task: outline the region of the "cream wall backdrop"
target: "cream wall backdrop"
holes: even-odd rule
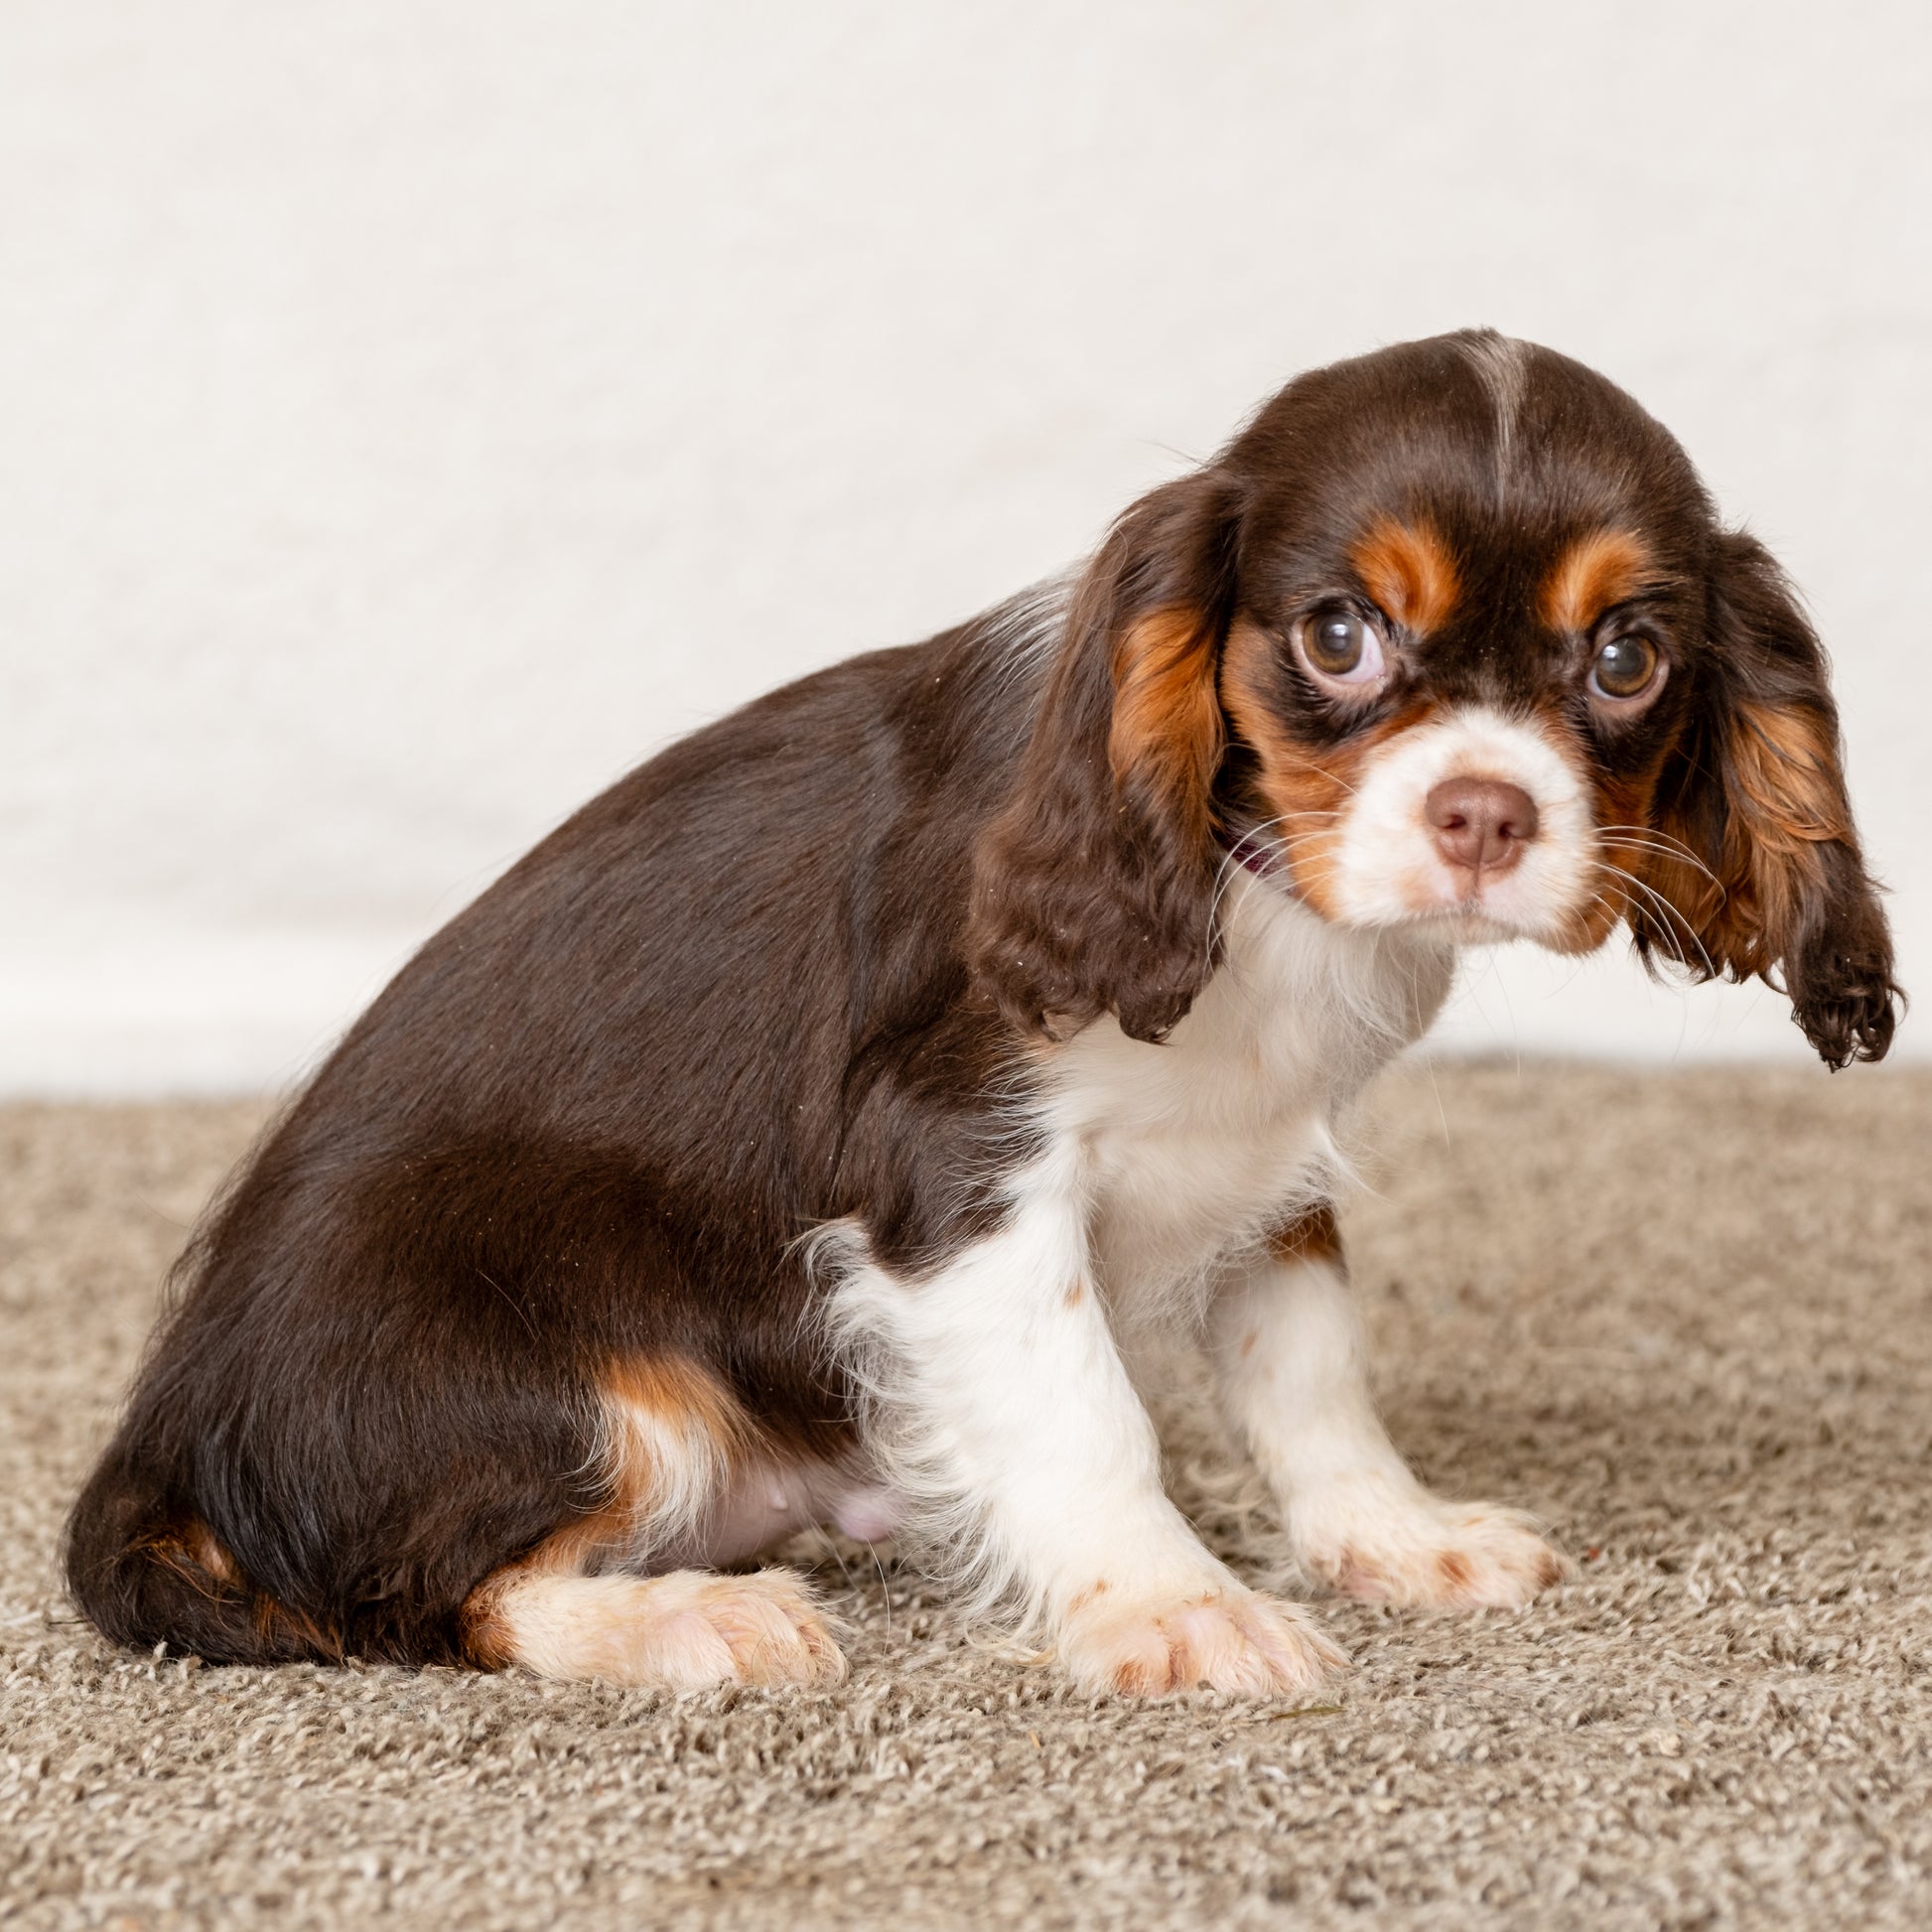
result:
[[[1932,397],[1932,30],[1923,5],[1388,4],[651,5],[581,0],[9,1],[0,37],[0,1089],[116,1092],[251,1086],[293,1078],[417,942],[566,811],[654,747],[769,685],[859,648],[921,636],[1079,555],[1130,497],[1207,452],[1294,370],[1406,337],[1486,322],[1598,364],[1677,430],[1732,516],[1749,521],[1797,575],[1837,659],[1858,802],[1894,904],[1907,983],[1932,984],[1932,865],[1924,836],[1932,663],[1918,582],[1932,516],[1924,451]],[[1581,968],[1514,951],[1475,963],[1444,1033],[1450,1044],[1660,1056],[1804,1050],[1773,995],[1650,991],[1625,956]]]

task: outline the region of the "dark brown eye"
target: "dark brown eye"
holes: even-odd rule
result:
[[[1365,683],[1381,674],[1384,664],[1380,640],[1373,625],[1350,611],[1326,611],[1307,620],[1303,633],[1304,648],[1311,667],[1325,677],[1349,683]]]
[[[1648,639],[1638,635],[1628,635],[1609,640],[1599,649],[1591,668],[1590,683],[1595,692],[1613,699],[1628,699],[1641,695],[1652,683],[1658,667],[1658,652]]]

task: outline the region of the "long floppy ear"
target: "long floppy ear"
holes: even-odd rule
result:
[[[1216,689],[1218,657],[1233,612],[1240,489],[1211,471],[1160,487],[1131,507],[1116,524],[1073,592],[1065,637],[1050,672],[1013,795],[976,847],[967,959],[1008,1018],[1022,1029],[1061,1039],[1108,1010],[1135,1039],[1158,1041],[1184,1016],[1217,960],[1211,913],[1218,865],[1212,794],[1226,740]]]
[[[1632,928],[1645,961],[1660,953],[1690,968],[1696,978],[1758,976],[1789,994],[1795,1019],[1829,1067],[1883,1057],[1894,1031],[1896,998],[1888,924],[1861,852],[1843,775],[1836,710],[1829,691],[1825,655],[1775,561],[1755,539],[1739,531],[1718,538],[1709,589],[1712,660],[1702,667],[1691,734],[1658,792],[1657,827],[1693,852],[1704,871],[1674,857],[1660,857],[1648,879],[1678,912],[1675,920],[1648,909],[1632,911]]]

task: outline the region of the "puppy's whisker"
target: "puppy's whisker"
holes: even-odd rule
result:
[[[1724,893],[1723,882],[1689,847],[1675,837],[1648,826],[1612,824],[1598,828],[1598,836],[1607,843],[1613,842],[1611,835],[1630,835],[1648,842],[1651,847],[1661,851],[1701,873]]]
[[[1674,919],[1681,928],[1685,936],[1696,949],[1708,978],[1717,979],[1721,976],[1702,940],[1688,918],[1657,891],[1625,870],[1605,860],[1598,860],[1598,865],[1606,872],[1624,881],[1627,885],[1643,895],[1667,922]]]
[[[1311,760],[1304,759],[1300,762],[1298,768],[1312,772],[1352,796],[1356,794],[1359,787],[1344,780]]]

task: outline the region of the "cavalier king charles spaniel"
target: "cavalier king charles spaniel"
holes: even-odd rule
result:
[[[663,1686],[836,1682],[846,1668],[831,1626],[796,1574],[748,1561],[808,1524],[900,1543],[946,1568],[976,1611],[1036,1633],[1088,1692],[1299,1695],[1342,1656],[1309,1611],[1238,1581],[1171,1501],[1135,1370],[1150,1332],[1190,1332],[1310,1579],[1394,1604],[1520,1605],[1567,1565],[1519,1512],[1432,1495],[1377,1421],[1335,1223],[1343,1127],[1366,1082],[1432,1024],[1464,946],[1518,938],[1581,955],[1626,925],[1644,962],[1777,984],[1828,1065],[1882,1056],[1895,1023],[1889,935],[1850,813],[1823,651],[1772,557],[1726,527],[1675,440],[1608,380],[1550,350],[1479,331],[1397,346],[1300,376],[1207,465],[1133,503],[1082,570],[927,641],[835,664],[677,742],[584,808],[423,946],[256,1148],[183,1257],[177,1298],[68,1529],[67,1568],[77,1602],[109,1638],[239,1662],[357,1657]]]

